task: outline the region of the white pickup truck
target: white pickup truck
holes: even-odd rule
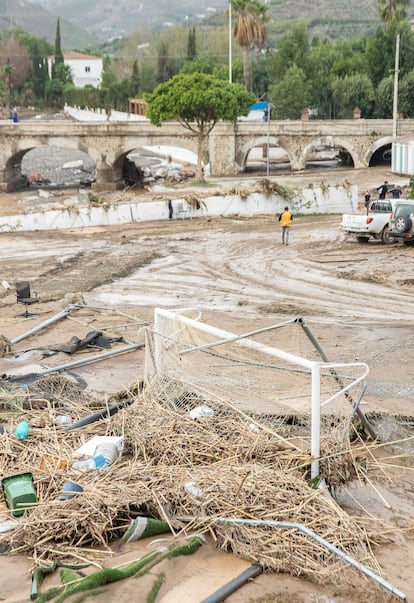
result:
[[[343,214],[342,219],[342,229],[346,231],[350,234],[356,237],[357,241],[365,243],[371,238],[380,239],[386,244],[393,243],[395,240],[390,233],[390,216],[398,199],[382,199],[371,202],[368,213],[352,214]]]

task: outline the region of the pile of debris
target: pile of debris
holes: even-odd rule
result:
[[[206,392],[203,396],[187,383],[164,375],[134,383],[128,388],[100,405],[69,379],[55,374],[21,385],[5,381],[0,389],[0,405],[5,412],[13,409],[12,420],[0,436],[0,469],[5,500],[16,517],[0,538],[11,554],[18,551],[28,553],[39,568],[50,562],[101,561],[115,539],[142,537],[149,521],[159,522],[176,537],[201,532],[212,534],[217,545],[269,571],[286,572],[296,576],[305,576],[319,583],[335,582],[346,588],[369,588],[371,600],[379,600],[377,583],[361,584],[361,574],[351,567],[365,568],[368,573],[378,569],[372,553],[373,534],[364,529],[337,504],[328,487],[319,487],[324,478],[335,487],[354,478],[373,479],[382,469],[369,450],[359,443],[354,450],[349,440],[346,450],[334,427],[323,443],[323,456],[335,461],[323,463],[317,485],[309,476],[311,462],[309,437],[282,422],[281,417],[263,416],[240,410]],[[23,476],[30,495],[14,496],[4,484]],[[153,349],[150,345],[149,356],[153,359]]]
[[[195,177],[196,173],[194,168],[189,165],[183,166],[177,163],[173,163],[171,159],[163,161],[156,158],[138,155],[135,160],[128,157],[124,159],[122,171],[123,180],[126,186],[130,187],[150,189],[152,186],[166,182],[173,184],[178,184]]]
[[[26,421],[31,427],[26,439],[18,439],[14,432],[1,435],[1,472],[4,476],[32,473],[36,492],[37,504],[31,504],[17,527],[3,536],[11,553],[24,550],[39,562],[71,557],[78,547],[107,547],[115,537],[120,537],[137,514],[167,520],[174,533],[212,530],[220,545],[270,570],[285,571],[324,582],[339,560],[317,543],[309,542],[298,531],[269,530],[265,520],[284,521],[311,526],[314,531],[355,558],[370,559],[368,537],[334,502],[326,489],[312,489],[305,478],[310,458],[268,428],[253,432],[243,416],[229,408],[227,419],[217,424],[213,417],[193,418],[188,408],[170,412],[160,404],[154,407],[152,398],[139,391],[138,383],[129,393],[128,407],[123,399],[107,401],[121,409],[113,418],[89,424],[84,418],[96,411],[96,403],[64,377],[48,376],[27,387],[24,392],[4,387],[1,393],[2,404],[20,406],[19,423]],[[123,441],[122,455],[99,468],[92,466],[79,471],[79,450],[95,436]],[[263,526],[229,526],[219,521],[226,518],[263,520]],[[86,460],[94,459],[95,451],[91,450]],[[65,491],[68,481],[76,486]]]

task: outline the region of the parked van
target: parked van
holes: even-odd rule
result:
[[[391,229],[390,234],[397,240],[402,239],[403,243],[409,245],[414,243],[414,199],[412,200],[398,200],[391,215],[390,225]]]

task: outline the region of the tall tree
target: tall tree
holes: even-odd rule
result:
[[[308,106],[310,97],[309,90],[310,86],[306,81],[306,76],[302,69],[294,63],[286,72],[282,80],[275,84],[270,89],[270,99],[274,109],[274,116],[278,119],[299,119],[301,115],[301,111]]]
[[[355,74],[341,78],[334,79],[331,84],[332,91],[338,107],[338,117],[343,118],[348,118],[352,116],[353,109],[356,107],[360,108],[364,117],[368,118],[372,118],[375,98],[375,93],[374,88],[370,79],[366,74]]]
[[[307,72],[307,63],[309,56],[308,28],[305,22],[300,22],[293,25],[280,40],[277,47],[277,52],[271,55],[271,75],[274,80],[278,80],[283,78],[286,72],[291,66],[296,65]]]
[[[403,114],[406,118],[412,118],[414,115],[414,71],[411,71],[404,76],[401,81],[399,88],[399,94],[398,105],[399,109]]]
[[[196,42],[196,32],[195,27],[192,27],[189,32],[188,36],[187,47],[187,61],[191,61],[195,59],[197,55]]]
[[[0,48],[0,65],[4,65],[4,83],[8,90],[9,99],[7,104],[13,105],[16,101],[16,96],[26,83],[30,65],[30,62],[26,48],[20,42],[17,35],[11,34]]]
[[[130,77],[129,90],[129,96],[133,98],[139,93],[140,85],[140,80],[139,69],[137,60],[135,60],[133,64],[131,78]]]
[[[192,73],[190,74],[178,74],[169,81],[159,85],[151,94],[144,96],[148,103],[147,116],[153,124],[160,126],[163,121],[172,120],[178,120],[184,127],[197,135],[198,146],[197,171],[197,180],[203,181],[202,161],[203,149],[206,138],[213,128],[218,120],[225,120],[236,122],[238,116],[247,115],[250,105],[255,101],[255,96],[239,84],[233,84],[210,75],[201,73]]]
[[[376,92],[375,97],[375,117],[386,119],[392,118],[393,112],[393,101],[394,79],[392,75],[390,75],[385,78],[379,82]]]
[[[157,78],[157,83],[162,83],[168,81],[172,77],[173,73],[173,69],[172,62],[169,56],[169,47],[167,42],[161,42],[159,47],[158,54],[158,59]]]
[[[378,0],[378,8],[380,17],[384,24],[387,29],[395,18],[400,21],[407,18],[406,8],[409,4],[409,0]]]
[[[55,45],[54,60],[55,65],[62,64],[64,63],[64,59],[61,47],[60,21],[58,17],[57,22],[55,41]]]
[[[233,13],[235,17],[234,36],[237,43],[241,48],[243,60],[243,77],[246,88],[251,91],[251,79],[249,59],[249,53],[252,48],[262,45],[266,38],[266,31],[265,24],[267,13],[267,7],[258,0],[230,0]]]

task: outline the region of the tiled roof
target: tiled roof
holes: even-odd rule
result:
[[[64,52],[62,53],[64,58],[64,60],[102,60],[102,58],[100,57],[90,55],[74,51],[70,51],[68,52]],[[55,57],[52,55],[48,58],[52,59]]]

